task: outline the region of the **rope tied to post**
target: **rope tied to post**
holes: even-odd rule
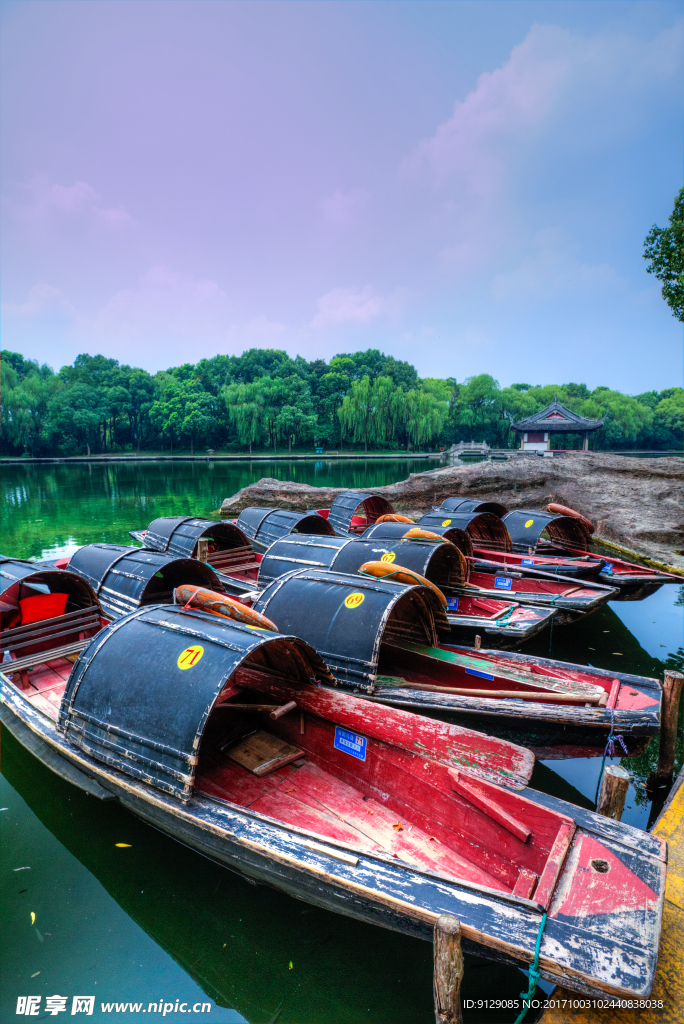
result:
[[[521,1024],[525,1016],[529,1009],[529,1004],[533,998],[540,978],[539,962],[541,942],[544,928],[547,920],[547,913],[544,911],[539,928],[536,941],[533,961],[529,969],[529,981],[527,993],[520,993],[520,996],[523,1001],[523,1008],[513,1024]]]
[[[597,785],[594,802],[598,804],[598,798],[600,787],[604,772],[606,759],[615,757],[616,743],[619,743],[625,756],[627,756],[628,752],[622,734],[614,734],[614,708],[608,708],[610,719],[610,729],[603,755]]]

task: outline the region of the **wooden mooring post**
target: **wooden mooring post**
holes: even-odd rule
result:
[[[658,785],[669,785],[672,780],[674,767],[679,708],[684,680],[684,674],[674,671],[666,671],[664,675],[662,705],[661,710],[661,725],[659,755],[657,768],[655,774]]]
[[[601,783],[596,812],[617,821],[621,820],[630,778],[627,770],[618,765],[610,765],[605,768]]]
[[[207,563],[209,540],[206,538],[200,538],[197,545],[198,549],[198,559],[200,562]]]
[[[462,1024],[462,1014],[460,991],[464,970],[464,963],[461,945],[461,926],[459,921],[454,915],[444,914],[438,918],[434,929],[433,950],[434,955],[433,984],[435,1014],[437,1024]]]

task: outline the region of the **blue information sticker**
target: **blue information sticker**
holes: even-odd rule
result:
[[[466,674],[490,680],[494,680],[494,675],[474,669],[466,668]]]
[[[495,588],[498,589],[511,590],[513,581],[510,577],[495,577],[494,584],[495,582]]]
[[[613,567],[612,563],[606,563],[604,566],[603,571],[607,573],[612,573],[613,569]]]
[[[522,565],[533,565],[535,564],[534,559],[530,558],[524,558],[520,561]]]
[[[447,598],[447,610],[453,612],[458,610],[458,598]]]
[[[344,729],[336,725],[335,732],[334,745],[336,749],[343,751],[361,760],[365,761],[366,757],[367,738]]]

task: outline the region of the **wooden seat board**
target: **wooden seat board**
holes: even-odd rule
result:
[[[388,853],[421,866],[444,872],[495,888],[501,888],[501,882],[477,866],[432,838],[420,828],[370,798],[364,799],[361,793],[311,762],[307,762],[282,788],[288,793],[291,789],[302,802],[317,803],[362,833]]]
[[[333,774],[309,761],[300,769],[291,765],[259,778],[242,766],[228,761],[202,772],[196,783],[197,790],[271,816],[284,823],[307,829],[327,838],[341,840],[366,849],[381,850],[404,861],[494,888],[508,889],[501,881],[434,838],[420,828],[370,798],[365,799],[360,791],[336,778]]]
[[[302,756],[302,750],[282,740],[263,730],[260,730],[239,740],[223,751],[230,758],[257,775],[265,774]]]

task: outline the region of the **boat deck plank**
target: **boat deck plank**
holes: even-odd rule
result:
[[[262,778],[257,778],[237,764],[213,767],[197,779],[197,790],[271,816],[287,824],[317,832],[324,838],[335,839],[367,849],[385,852],[401,860],[493,888],[505,890],[506,886],[500,880],[451,849],[416,825],[339,779],[323,768],[307,761],[303,767],[295,768],[289,773],[280,770]]]
[[[651,1003],[662,1001],[662,1007],[654,1006],[642,1008],[572,1008],[572,1001],[582,997],[566,989],[557,988],[550,998],[557,1002],[567,1001],[569,1005],[546,1009],[539,1024],[634,1024],[637,1014],[640,1024],[681,1024],[684,1001],[684,973],[681,968],[681,952],[684,947],[684,785],[680,774],[677,790],[665,811],[652,829],[652,833],[668,842],[668,864],[661,938],[655,979],[650,999]]]

